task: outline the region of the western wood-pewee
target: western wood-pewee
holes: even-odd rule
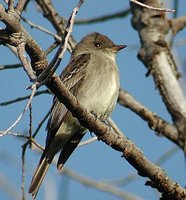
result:
[[[127,46],[123,45],[116,45],[107,37],[99,33],[95,32],[83,38],[76,46],[73,52],[69,63],[60,76],[62,81],[70,91],[85,108],[91,112],[95,113],[100,120],[106,120],[112,111],[117,101],[119,89],[119,76],[116,61],[116,53]],[[67,160],[79,143],[87,130],[87,129],[80,125],[77,119],[73,117],[70,111],[54,97],[53,105],[51,109],[51,112],[47,127],[48,133],[46,140],[46,146],[34,175],[29,189],[29,193],[32,193],[34,199],[35,198],[44,177],[56,153],[60,152],[60,154],[57,165],[57,169],[60,171]]]

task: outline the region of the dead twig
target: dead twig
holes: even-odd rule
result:
[[[150,10],[154,10],[164,12],[175,12],[175,10],[173,9],[159,8],[151,6],[148,5],[140,2],[136,0],[130,0],[130,2],[134,3],[142,7],[146,8]]]

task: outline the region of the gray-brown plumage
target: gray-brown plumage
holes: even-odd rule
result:
[[[88,111],[94,112],[99,119],[106,120],[112,111],[117,101],[119,89],[119,76],[115,58],[118,51],[127,46],[123,45],[116,45],[107,37],[99,33],[92,33],[81,40],[76,46],[72,54],[70,62],[61,74],[61,80],[69,90]],[[34,175],[29,189],[29,193],[32,193],[34,199],[46,173],[56,153],[60,152],[60,154],[57,165],[58,170],[61,170],[67,160],[79,143],[86,132],[86,128],[82,127],[79,123],[77,119],[72,116],[71,112],[67,110],[67,108],[54,97],[54,99],[50,117],[47,127],[48,133],[46,141],[46,146]]]

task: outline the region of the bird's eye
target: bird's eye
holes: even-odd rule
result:
[[[101,47],[101,43],[98,42],[94,44],[95,47],[100,48]]]

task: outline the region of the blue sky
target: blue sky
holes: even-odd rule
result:
[[[131,15],[127,17],[106,22],[87,25],[74,26],[73,33],[74,38],[78,41],[88,33],[96,31],[104,34],[108,36],[117,44],[125,44],[129,46],[118,54],[117,62],[119,67],[121,82],[121,87],[128,91],[140,102],[163,118],[170,122],[171,120],[154,85],[152,77],[145,78],[146,69],[143,65],[137,58],[137,54],[140,47],[140,44],[137,32],[132,28],[130,23]],[[132,167],[122,158],[120,153],[116,152],[101,142],[99,141],[77,149],[68,161],[66,167],[80,174],[91,178],[98,181],[116,181],[126,177],[127,175],[136,173],[135,169]],[[130,111],[117,105],[112,117],[119,127],[127,136],[131,140],[142,150],[147,158],[154,162],[163,154],[175,145],[164,138],[156,136],[148,127],[146,123]],[[52,190],[56,188],[56,199],[65,199],[69,200],[76,199],[93,199],[100,200],[104,198],[108,200],[113,200],[118,198],[105,193],[82,185],[75,181],[59,176],[55,166],[51,166],[50,170],[42,187],[38,195],[38,199],[51,199],[44,194],[46,188]],[[21,153],[23,141],[12,136],[0,137],[0,178],[3,176],[9,180],[20,196],[21,193]],[[25,88],[30,85],[29,79],[21,68],[19,69],[1,71],[0,76],[0,102],[26,95],[31,93]],[[90,18],[116,12],[129,7],[129,1],[108,0],[106,4],[102,1],[94,0],[96,1],[85,1],[77,16],[77,19]],[[177,152],[162,166],[170,177],[184,186],[185,182],[185,166],[183,152],[177,149]],[[143,185],[148,180],[144,178],[140,178],[125,186],[120,186],[123,191],[137,195],[142,199],[149,199],[153,200],[157,199],[157,191]],[[0,107],[0,130],[4,130],[11,125],[24,108],[26,101],[24,101],[4,107]],[[52,96],[47,94],[33,99],[33,130],[35,130],[38,124],[50,107],[52,102]],[[26,156],[26,189],[27,191],[34,170],[39,160],[39,156],[28,148]],[[30,3],[26,13],[23,16],[55,33],[51,25],[45,20],[43,20],[41,13],[37,12],[34,3]],[[22,23],[25,27],[41,46],[45,51],[53,40],[50,36],[31,28],[23,22]],[[61,1],[55,0],[54,3],[59,13],[67,18],[77,3],[75,0],[69,1],[65,0]],[[186,46],[185,45],[179,46],[174,45],[173,51],[175,54],[180,72],[184,71]],[[18,59],[5,47],[0,46],[0,52],[1,58],[0,65],[7,64],[19,63]],[[26,113],[22,120],[12,131],[17,132],[27,132],[29,122],[28,113]],[[36,139],[40,143],[44,146],[46,134],[45,124]],[[58,74],[67,65],[70,53],[66,52],[65,57],[57,71]],[[185,1],[179,1],[178,16],[185,15],[184,10],[186,3]],[[0,199],[8,200],[13,199],[5,193],[0,184]],[[176,35],[175,42],[185,38],[186,32],[185,30]],[[173,8],[172,0],[168,0],[166,5],[170,8]],[[48,56],[49,62],[52,58],[55,52]],[[89,138],[92,136],[88,133],[85,139]],[[184,75],[181,81],[184,87]],[[27,199],[31,199],[31,196],[27,194]],[[4,25],[0,23],[1,28]],[[41,89],[45,89],[44,85]]]

